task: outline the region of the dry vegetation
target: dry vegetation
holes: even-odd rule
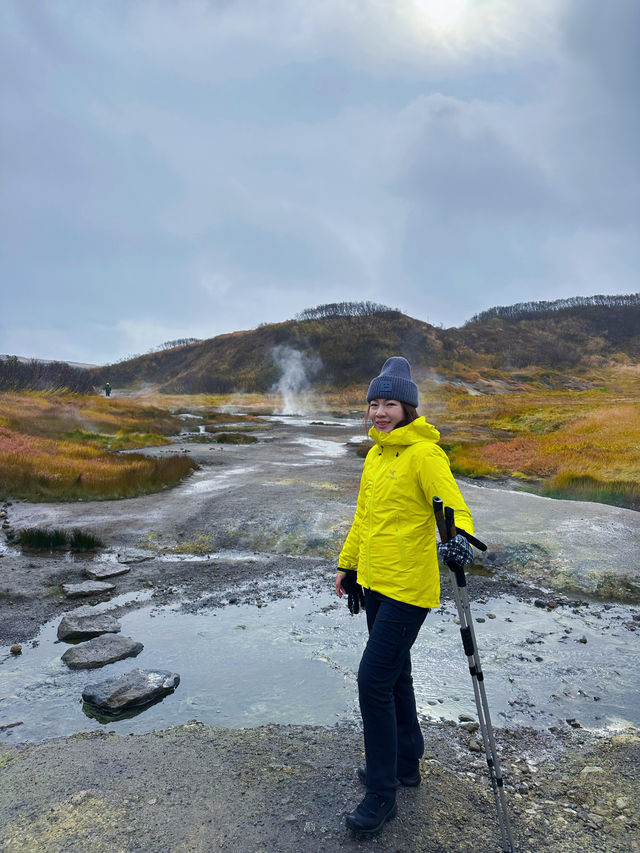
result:
[[[153,492],[174,484],[194,468],[194,463],[184,455],[174,455],[158,458],[132,453],[121,455],[112,451],[166,443],[165,435],[179,431],[181,423],[168,412],[130,400],[117,400],[66,392],[24,392],[0,394],[0,493],[18,498],[37,500],[107,499],[128,497]]]
[[[422,413],[439,428],[455,474],[476,478],[519,479],[523,486],[548,495],[598,501],[640,509],[640,368],[636,365],[620,365],[589,377],[588,390],[541,390],[539,383],[524,383],[519,391],[496,381],[495,393],[469,393],[470,387],[426,381],[421,386]],[[175,483],[193,467],[184,455],[156,459],[136,454],[119,455],[113,450],[137,448],[166,441],[165,435],[178,432],[182,425],[175,412],[195,413],[212,433],[244,419],[247,426],[256,426],[256,416],[277,411],[282,401],[276,394],[169,395],[153,393],[135,399],[111,399],[67,393],[0,394],[0,491],[35,500],[124,497],[157,490]],[[362,386],[314,392],[317,410],[338,414],[364,412]]]
[[[598,501],[640,509],[640,392],[627,384],[626,389],[616,388],[587,391],[555,391],[476,396],[444,391],[440,392],[440,402],[444,404],[441,423],[443,441],[455,473],[471,477],[518,478],[526,485],[551,496]]]
[[[455,474],[475,478],[518,479],[522,486],[550,496],[596,501],[640,509],[640,368],[621,365],[591,376],[590,390],[563,391],[541,390],[539,381],[523,383],[521,391],[503,390],[514,386],[495,385],[503,393],[473,394],[465,386],[424,382],[421,387],[422,413],[440,429]],[[282,403],[277,395],[246,394],[242,395],[154,396],[155,405],[188,408],[195,412],[199,406],[204,413],[211,407],[257,412],[272,412]],[[317,392],[318,408],[338,414],[364,412],[363,387],[352,387],[335,391]]]

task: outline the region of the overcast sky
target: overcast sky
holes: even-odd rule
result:
[[[104,364],[179,337],[206,337],[290,318],[306,307],[328,302],[371,300],[389,305],[435,325],[458,326],[482,309],[522,301],[638,291],[640,8],[636,0],[56,0],[1,0],[0,15],[2,298],[0,302],[0,352]]]

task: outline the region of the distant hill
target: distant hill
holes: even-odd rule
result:
[[[0,391],[39,390],[65,389],[81,393],[91,393],[96,379],[94,372],[96,366],[70,362],[33,359],[11,355],[0,355]]]
[[[167,393],[227,393],[233,391],[268,391],[279,381],[287,363],[294,368],[303,366],[311,383],[319,387],[343,387],[369,381],[373,372],[391,354],[402,354],[410,360],[417,378],[425,378],[435,371],[448,379],[493,378],[497,375],[508,379],[521,370],[534,368],[549,373],[578,375],[612,362],[640,362],[640,295],[593,297],[495,308],[480,314],[460,328],[440,329],[384,306],[367,303],[344,303],[309,309],[297,319],[233,333],[144,355],[91,372],[97,385],[108,379],[114,387],[150,384]]]

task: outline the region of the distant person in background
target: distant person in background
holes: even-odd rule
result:
[[[109,382],[106,382],[105,387],[105,396],[110,398],[111,394],[111,386]]]
[[[375,443],[365,458],[354,521],[341,552],[334,586],[339,597],[347,594],[349,610],[355,614],[364,606],[369,634],[358,672],[358,690],[363,726],[366,766],[357,769],[367,792],[360,805],[345,818],[348,829],[364,835],[376,833],[396,814],[396,791],[399,786],[417,787],[421,781],[419,761],[424,751],[424,740],[417,716],[411,671],[410,650],[430,609],[440,606],[439,558],[463,566],[472,560],[471,548],[461,535],[436,548],[436,527],[432,499],[436,495],[455,511],[456,523],[469,533],[474,533],[471,515],[452,475],[446,453],[438,446],[439,432],[417,413],[418,393],[407,359],[391,356],[368,387],[368,418],[374,423],[368,434]]]

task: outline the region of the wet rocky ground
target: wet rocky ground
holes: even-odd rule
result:
[[[136,733],[108,723],[64,737],[39,736],[11,715],[13,698],[3,688],[3,674],[28,665],[42,625],[88,603],[122,618],[145,607],[176,608],[185,613],[266,612],[278,602],[307,601],[326,609],[337,553],[352,515],[361,461],[345,442],[361,433],[358,422],[265,421],[257,445],[224,447],[185,435],[169,450],[192,453],[201,468],[177,489],[137,499],[106,503],[46,504],[6,503],[2,509],[4,530],[29,526],[78,527],[101,536],[107,547],[97,555],[24,553],[4,543],[0,552],[0,774],[0,849],[6,851],[193,851],[379,850],[384,851],[493,851],[501,848],[493,798],[474,727],[446,710],[446,690],[425,704],[422,715],[426,744],[421,788],[400,791],[398,817],[374,840],[357,839],[344,832],[344,817],[363,793],[354,770],[362,760],[361,736],[353,702],[326,725],[217,726],[194,706],[179,724],[167,728],[162,703],[136,717]],[[477,532],[491,547],[485,558],[476,562],[469,587],[479,632],[497,625],[507,641],[516,603],[541,621],[508,656],[497,646],[494,672],[502,659],[510,714],[493,715],[517,847],[521,851],[637,851],[640,732],[628,698],[638,687],[631,682],[619,696],[614,670],[623,649],[637,658],[639,613],[637,592],[638,512],[594,505],[563,502],[461,484],[477,522]],[[537,691],[552,691],[537,674],[555,666],[560,686],[575,668],[576,652],[592,650],[598,636],[602,635],[601,695],[575,695],[576,711],[570,715]],[[130,568],[112,579],[114,593],[70,599],[62,587],[83,582],[95,567]],[[355,640],[344,639],[347,658],[340,662],[341,639],[352,624],[348,615],[331,627],[333,643],[322,659],[353,681]],[[442,621],[434,623],[434,633],[456,631],[450,585],[443,585]],[[593,708],[622,703],[618,718],[608,710],[596,724]],[[570,648],[572,657],[563,661],[556,649]],[[23,645],[23,655],[11,655],[13,644]],[[522,693],[529,672],[533,693]],[[179,645],[197,648],[186,634]],[[50,656],[57,659],[63,649],[51,647]]]

